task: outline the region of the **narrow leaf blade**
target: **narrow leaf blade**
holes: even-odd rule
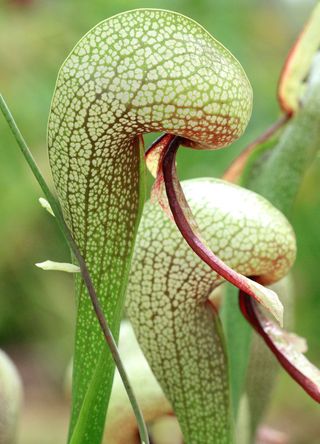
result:
[[[243,390],[246,376],[249,357],[249,353],[251,341],[251,328],[245,320],[238,308],[237,297],[238,292],[237,288],[227,283],[223,292],[223,302],[222,309],[220,314],[225,334],[229,360],[230,382],[230,387],[233,411],[234,418],[236,419]]]

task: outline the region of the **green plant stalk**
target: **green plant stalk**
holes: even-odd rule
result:
[[[50,190],[35,161],[2,95],[0,95],[0,108],[22,153],[29,166],[45,195],[49,203],[56,218],[58,225],[79,265],[83,280],[87,288],[91,301],[102,331],[124,385],[137,420],[141,440],[143,444],[149,444],[148,432],[139,406],[118,352],[117,346],[102,310],[97,296],[86,264],[64,220],[60,206]],[[81,433],[78,439],[78,434],[71,440],[72,444],[81,443]],[[80,430],[83,426],[81,420],[78,426]]]
[[[286,126],[278,143],[274,148],[270,155],[260,168],[259,173],[251,180],[249,179],[246,186],[262,195],[272,202],[276,207],[285,214],[289,215],[297,194],[306,172],[319,151],[320,141],[320,56],[315,57],[307,88],[301,108]]]
[[[303,105],[296,114],[285,126],[278,140],[265,142],[252,153],[240,179],[242,185],[260,194],[266,198],[281,211],[290,218],[290,211],[307,170],[317,155],[320,145],[320,60],[318,57],[313,65],[308,86],[305,95]],[[246,370],[249,359],[250,345],[252,337],[252,331],[249,325],[243,322],[243,318],[239,310],[234,311],[235,302],[230,296],[236,296],[236,290],[229,286],[223,308],[223,320],[226,331],[228,353],[231,360],[230,371],[233,406],[233,413],[237,414],[238,408],[246,377]],[[239,350],[241,340],[241,348],[243,352],[239,366],[235,364]],[[257,419],[254,419],[253,423],[257,423]]]
[[[230,283],[226,283],[223,292],[223,302],[220,314],[224,332],[226,339],[226,346],[228,351],[230,384],[231,388],[231,396],[233,416],[236,421],[237,417],[240,401],[242,395],[244,382],[246,375],[249,356],[252,331],[251,327],[245,320],[239,311],[238,302],[238,294],[239,290]]]
[[[272,389],[276,381],[276,377],[279,372],[279,366],[277,361],[271,351],[267,349],[261,337],[255,335],[252,339],[245,387],[250,414],[250,429],[247,433],[254,435],[259,425],[267,407],[272,398]],[[294,284],[290,273],[283,279],[274,284],[272,288],[279,296],[285,307],[284,327],[288,332],[293,331],[294,327]]]

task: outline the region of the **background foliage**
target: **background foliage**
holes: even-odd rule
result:
[[[46,175],[50,179],[46,147],[46,125],[50,103],[58,68],[77,40],[96,23],[118,12],[139,7],[159,7],[178,11],[198,21],[236,55],[247,73],[254,89],[254,106],[252,119],[244,137],[229,149],[214,153],[182,150],[179,160],[181,178],[204,176],[220,176],[230,161],[244,146],[277,118],[279,113],[275,95],[278,76],[286,54],[315,2],[304,0],[119,0],[0,0],[0,89],[10,105],[22,131]],[[74,319],[74,302],[71,278],[64,275],[39,271],[33,264],[48,258],[55,260],[68,260],[68,252],[55,224],[36,202],[41,193],[23,160],[2,118],[0,125],[0,346],[8,351],[20,368],[26,385],[26,396],[20,442],[24,444],[54,444],[64,441],[68,416],[68,407],[64,401],[63,386],[63,375],[72,350]],[[298,238],[298,258],[295,266],[297,333],[308,338],[310,358],[319,365],[320,309],[320,227],[320,158],[313,165],[304,183],[295,208],[293,224]],[[272,407],[266,418],[268,423],[296,437],[289,442],[295,444],[316,444],[320,433],[317,408],[298,387],[282,372]],[[48,422],[53,426],[49,436],[45,433]]]

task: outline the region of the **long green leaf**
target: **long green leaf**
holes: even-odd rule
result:
[[[287,124],[278,142],[266,160],[261,167],[257,166],[258,172],[246,185],[267,198],[285,214],[289,214],[306,172],[316,157],[319,149],[320,141],[320,57],[318,54],[314,59],[303,99],[302,107],[296,114]]]
[[[245,390],[247,394],[247,399],[250,415],[250,424],[251,428],[250,435],[252,435],[252,439],[259,425],[272,396],[272,391],[276,381],[276,377],[279,372],[279,364],[272,352],[266,347],[261,337],[257,335],[253,335],[251,346],[248,366],[248,370],[245,375]],[[294,301],[292,276],[289,274],[283,279],[273,285],[273,289],[276,291],[284,305],[285,309],[284,326],[288,331],[292,331],[293,325],[293,317]],[[241,330],[237,330],[237,335]]]
[[[251,326],[246,322],[241,313],[238,306],[238,289],[228,283],[224,289],[223,294],[223,300],[221,314],[221,318],[227,343],[227,349],[229,360],[230,386],[233,415],[236,420],[238,412],[240,402],[244,387],[244,383],[247,372],[251,339]]]
[[[248,159],[239,182],[267,198],[284,213],[289,216],[296,197],[307,170],[316,157],[320,146],[320,63],[319,56],[315,55],[312,60],[309,52],[306,58],[297,46],[293,57],[301,60],[294,60],[294,64],[302,71],[308,74],[308,78],[303,87],[299,89],[301,106],[296,110],[296,114],[288,121],[279,134],[273,135],[267,140],[257,146]],[[265,387],[261,387],[261,382],[251,376],[251,385],[255,380],[257,385],[250,388],[249,404],[251,405],[251,413],[253,428],[257,426],[265,409],[272,382],[271,378]],[[243,353],[247,352],[251,336],[247,326],[239,324],[235,328],[232,334],[227,333],[228,350],[231,356],[237,356],[239,352],[237,342],[233,341],[234,337],[243,339]],[[235,412],[237,409],[239,398],[239,386],[244,387],[245,375],[236,374],[236,370],[232,368],[231,373],[235,375],[231,380]],[[273,366],[270,362],[269,351],[265,349],[259,356],[259,363],[255,364],[261,368],[271,365],[269,374],[275,374]],[[226,310],[230,315],[230,319],[225,320],[228,326],[232,323],[234,315],[230,306]],[[317,6],[317,13],[312,16],[314,20],[319,20],[319,6]],[[225,304],[231,306],[234,302],[229,298],[225,298]],[[314,33],[313,37],[317,40],[319,35]],[[243,360],[248,361],[248,357],[243,356]],[[315,45],[311,43],[311,52]],[[290,77],[286,81],[290,82]],[[253,373],[251,364],[251,374]]]
[[[248,187],[258,192],[267,198],[277,207],[289,217],[297,194],[309,167],[316,158],[320,144],[320,61],[319,57],[314,60],[313,66],[303,100],[303,105],[286,126],[278,142],[264,163],[258,161],[251,166],[256,169],[255,173],[247,183]],[[268,386],[264,386],[262,391],[251,386],[249,402],[251,407],[252,425],[257,426],[267,405],[268,395],[272,386],[272,382],[269,378]],[[266,360],[263,364],[263,355],[260,355],[260,361],[258,367],[268,366],[268,354],[265,354]],[[261,404],[259,410],[255,407],[258,402]],[[255,397],[259,396],[259,401]]]

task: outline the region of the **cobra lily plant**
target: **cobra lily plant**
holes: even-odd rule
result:
[[[319,141],[320,67],[317,52],[319,45],[319,5],[288,60],[280,83],[279,96],[285,117],[248,149],[226,174],[225,178],[237,179],[259,194],[217,179],[201,179],[181,186],[177,176],[175,159],[179,147],[214,150],[228,146],[243,133],[250,117],[252,104],[251,86],[240,64],[229,51],[193,20],[173,12],[153,9],[128,11],[101,22],[79,41],[60,69],[52,102],[48,127],[49,158],[58,199],[53,196],[35,164],[3,100],[1,107],[28,161],[45,193],[52,210],[71,248],[74,265],[46,263],[45,267],[80,272],[76,275],[77,315],[71,418],[68,443],[101,443],[112,384],[115,358],[138,418],[140,413],[122,367],[106,319],[117,341],[125,298],[128,292],[128,311],[150,364],[177,416],[187,444],[231,443],[234,438],[228,363],[223,334],[216,306],[209,303],[210,292],[225,279],[238,289],[241,312],[291,375],[315,400],[319,402],[320,373],[295,346],[291,336],[282,331],[283,306],[276,293],[265,286],[287,274],[295,255],[295,239],[291,226],[280,210],[287,215],[306,169],[317,150]],[[143,133],[165,132],[146,153],[146,164],[156,178],[153,194],[163,209],[146,205],[131,271],[130,267],[145,197],[145,169]],[[139,433],[143,442],[150,442],[143,425]],[[261,306],[274,317],[273,321],[262,311]],[[235,369],[230,365],[231,378]],[[105,345],[106,339],[112,352]]]

